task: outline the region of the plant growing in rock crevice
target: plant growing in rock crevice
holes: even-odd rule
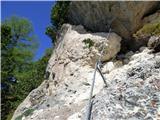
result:
[[[89,48],[90,49],[93,45],[94,47],[94,42],[89,38],[86,39],[85,40],[84,38],[83,43],[85,43],[86,47],[85,45],[85,48]]]

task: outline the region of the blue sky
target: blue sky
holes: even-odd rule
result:
[[[38,50],[37,51],[35,57],[35,61],[43,56],[46,49],[51,47],[52,45],[51,41],[49,37],[45,35],[45,29],[49,24],[50,26],[50,16],[51,8],[55,2],[53,1],[24,1],[26,2],[18,1],[3,1],[1,4],[1,17],[2,21],[6,18],[11,17],[9,16],[15,15],[29,19],[32,23],[34,29],[34,33],[38,36],[39,46]]]

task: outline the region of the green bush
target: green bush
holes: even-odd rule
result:
[[[55,5],[52,7],[51,12],[50,18],[51,20],[51,26],[48,26],[46,29],[45,34],[49,36],[51,38],[53,45],[55,41],[56,43],[56,37],[57,31],[62,25],[63,24],[68,22],[68,18],[67,16],[69,8],[69,3],[71,2],[67,1],[57,1]]]
[[[82,41],[85,43],[86,47],[87,48],[91,48],[94,44],[94,42],[89,38],[85,39]]]
[[[67,16],[69,8],[69,6],[70,2],[68,1],[57,1],[55,5],[55,6],[52,7],[51,14],[51,21],[52,25],[56,26],[58,28],[59,26],[60,28],[62,24],[68,22],[68,17]]]

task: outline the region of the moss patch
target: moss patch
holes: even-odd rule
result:
[[[15,120],[22,120],[23,116],[28,117],[26,116],[32,115],[32,114],[34,110],[35,109],[29,109],[25,111],[22,115],[18,116]]]
[[[156,23],[151,23],[144,25],[141,29],[136,32],[136,34],[132,35],[136,38],[138,38],[151,36],[156,35],[160,35],[160,21]]]

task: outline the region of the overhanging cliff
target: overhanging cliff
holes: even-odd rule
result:
[[[96,32],[103,31],[108,31],[110,25],[114,32],[115,32],[125,39],[129,39],[131,38],[133,33],[134,33],[139,29],[145,24],[144,19],[144,17],[146,22],[147,17],[155,13],[159,8],[159,2],[134,1],[130,1],[126,2],[122,1],[106,1],[108,2],[101,1],[89,2],[83,1],[85,2],[71,2],[69,7],[68,18],[70,23],[75,24],[79,24],[83,25],[86,29]]]

